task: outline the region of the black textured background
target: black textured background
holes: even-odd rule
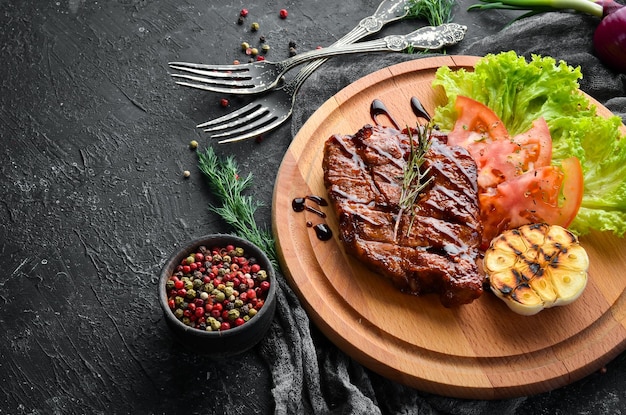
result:
[[[137,414],[182,413],[237,414],[327,411],[350,414],[363,407],[386,413],[507,413],[511,414],[600,413],[620,414],[626,411],[624,364],[622,356],[610,365],[606,374],[596,374],[552,393],[504,402],[468,402],[427,395],[406,389],[365,370],[344,356],[312,327],[312,340],[319,357],[320,374],[303,373],[295,393],[274,387],[282,382],[278,372],[271,370],[267,343],[234,359],[217,361],[181,352],[166,329],[156,297],[157,273],[170,254],[181,243],[199,235],[230,230],[206,208],[214,202],[196,164],[196,155],[188,147],[190,140],[199,140],[201,150],[212,144],[194,125],[242,106],[249,99],[231,98],[229,108],[219,107],[219,96],[176,86],[168,74],[167,61],[223,63],[247,59],[238,48],[242,41],[254,42],[263,34],[271,48],[268,60],[288,57],[288,41],[295,41],[300,51],[331,44],[377,8],[378,0],[272,2],[268,0],[183,1],[161,0],[1,0],[0,5],[0,355],[0,414],[133,413]],[[270,206],[275,174],[292,135],[288,123],[262,140],[215,147],[219,155],[234,155],[243,174],[253,173],[255,180],[250,195],[266,204],[258,213],[258,223],[270,227]],[[467,45],[499,30],[509,19],[500,12],[467,15],[463,1],[454,20],[468,25]],[[342,363],[358,385],[350,390],[328,390]],[[403,22],[387,29],[383,34],[411,32],[418,22]],[[251,11],[243,26],[236,23],[240,8]],[[290,13],[286,21],[278,18],[278,9],[285,7]],[[259,21],[259,33],[250,33],[249,23]],[[404,401],[387,401],[401,390]],[[299,100],[313,99],[314,87]],[[355,402],[365,397],[373,403],[368,406]],[[183,178],[183,170],[191,171],[191,178]]]

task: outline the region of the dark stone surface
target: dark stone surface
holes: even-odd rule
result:
[[[296,41],[299,51],[330,44],[378,7],[378,0],[330,1],[290,1],[280,5],[267,0],[209,2],[202,0],[149,0],[63,1],[7,0],[0,2],[0,262],[2,271],[0,282],[0,414],[97,413],[213,413],[244,414],[273,412],[272,377],[258,349],[234,359],[212,360],[180,351],[167,329],[156,297],[158,272],[176,246],[207,233],[231,231],[207,207],[214,202],[197,166],[196,154],[187,147],[191,140],[198,140],[201,148],[212,144],[194,125],[238,108],[250,99],[231,98],[229,109],[219,106],[219,96],[176,86],[168,74],[168,60],[221,63],[247,59],[239,50],[241,41],[255,42],[262,33],[266,36],[272,60],[288,57],[288,41]],[[525,400],[512,414],[576,413],[580,406],[617,414],[625,410],[623,392],[625,384],[623,358],[616,360],[605,375],[595,374],[567,388]],[[258,213],[259,224],[270,227],[270,206],[274,179],[282,156],[292,139],[288,123],[262,140],[215,147],[219,155],[233,155],[244,173],[253,172],[256,181],[250,195],[266,204]],[[468,43],[500,29],[508,19],[501,12],[468,15],[462,5],[455,20],[468,25]],[[431,396],[432,413],[455,413],[457,401]],[[383,33],[404,33],[413,29],[416,22],[401,22]],[[334,353],[334,348],[313,328],[319,347]],[[238,12],[243,6],[251,11],[244,25],[237,25]],[[291,12],[286,20],[278,19],[278,10],[284,6]],[[259,21],[260,32],[251,34],[248,23]],[[385,382],[374,392],[384,397]],[[580,394],[595,405],[576,401]],[[192,172],[188,179],[182,178],[184,169]],[[485,405],[476,402],[477,414]]]

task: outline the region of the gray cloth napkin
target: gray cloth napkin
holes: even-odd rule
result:
[[[462,400],[436,396],[412,389],[380,376],[366,369],[331,344],[310,322],[297,297],[285,281],[281,278],[277,317],[270,333],[260,346],[260,353],[269,365],[274,385],[272,390],[276,414],[340,414],[462,414],[467,415],[494,414],[515,415],[527,398],[496,401]],[[512,50],[529,58],[532,53],[564,60],[572,66],[580,66],[584,77],[581,82],[581,89],[599,101],[626,121],[626,75],[613,73],[606,68],[593,56],[591,39],[597,20],[586,16],[562,13],[550,13],[514,23],[496,35],[468,44],[461,43],[448,53],[482,56],[489,53]],[[328,62],[309,79],[300,92],[292,120],[291,128],[293,136],[320,105],[345,86],[361,77],[384,67],[410,59],[419,59],[425,55],[373,54],[362,58],[336,58]]]

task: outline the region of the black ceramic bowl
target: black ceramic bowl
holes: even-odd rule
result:
[[[248,241],[233,235],[221,234],[212,234],[190,241],[179,248],[169,259],[161,270],[158,288],[159,302],[164,313],[165,321],[180,344],[188,350],[197,353],[213,355],[217,357],[240,354],[255,346],[264,336],[272,323],[276,307],[276,276],[270,261],[260,248]],[[242,325],[225,330],[213,331],[207,331],[186,325],[175,316],[168,304],[166,284],[168,279],[175,273],[178,266],[190,253],[194,253],[199,247],[204,246],[210,249],[214,247],[225,247],[229,245],[243,248],[246,257],[254,257],[261,268],[266,271],[270,285],[264,304],[256,314]]]

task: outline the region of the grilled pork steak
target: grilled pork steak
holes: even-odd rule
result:
[[[410,139],[407,133],[386,127],[366,125],[353,136],[331,136],[325,144],[323,163],[325,186],[339,221],[340,235],[348,252],[391,280],[402,291],[418,295],[430,293],[438,293],[442,304],[447,307],[469,303],[481,295],[483,288],[483,278],[477,267],[482,232],[477,195],[476,163],[464,148],[447,146],[444,135],[432,135],[431,144],[421,168],[432,167],[428,175],[433,177],[413,207],[415,216],[411,225],[411,215],[407,212],[399,215],[403,172],[410,150]],[[396,220],[400,221],[396,231]],[[413,134],[414,143],[417,136]]]

